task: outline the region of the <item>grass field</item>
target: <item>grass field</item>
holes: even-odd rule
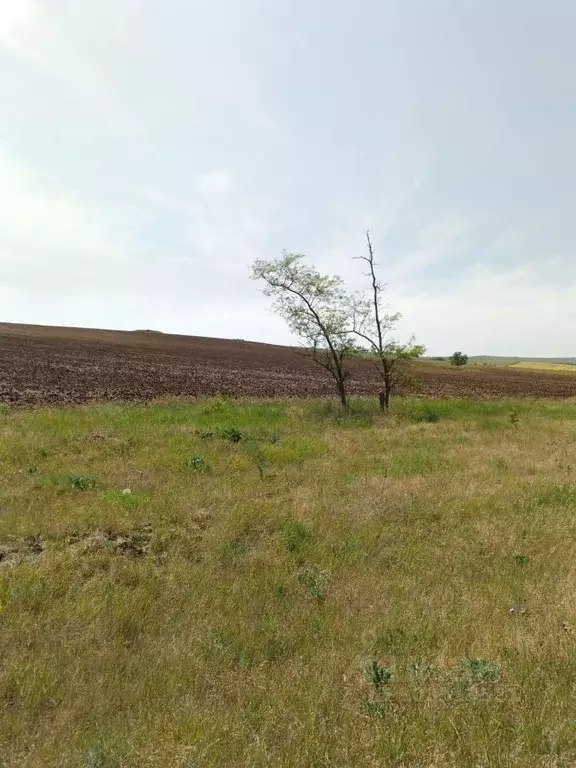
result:
[[[368,401],[355,401],[353,415],[341,419],[325,402],[231,403],[216,398],[190,405],[106,406],[2,413],[0,555],[0,766],[114,768],[225,766],[326,767],[330,766],[497,767],[573,766],[576,758],[576,404],[555,402],[397,401],[394,416],[382,417]]]
[[[576,365],[572,364],[566,364],[550,362],[538,362],[526,361],[524,362],[518,362],[511,365],[508,367],[528,370],[543,371],[556,371],[565,373],[566,372],[576,373]]]

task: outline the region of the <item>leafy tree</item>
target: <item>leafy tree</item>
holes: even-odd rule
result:
[[[469,361],[469,356],[459,351],[458,351],[453,353],[453,354],[450,358],[450,363],[455,366],[462,366],[466,365]]]
[[[371,286],[369,299],[364,295],[356,295],[353,313],[353,332],[360,339],[368,344],[369,351],[376,359],[376,366],[381,376],[383,387],[379,395],[380,407],[384,410],[389,410],[391,396],[398,386],[406,377],[408,363],[425,353],[425,346],[416,343],[412,337],[403,345],[389,336],[394,331],[401,316],[400,313],[388,314],[386,306],[382,304],[383,295],[386,286],[379,281],[376,274],[376,265],[370,233],[366,232],[367,255],[356,257],[368,264],[367,276]]]
[[[290,329],[301,341],[305,354],[324,369],[333,379],[343,407],[348,405],[346,382],[350,374],[346,361],[357,352],[358,347],[351,332],[353,305],[350,295],[345,291],[341,277],[321,275],[316,268],[305,263],[303,255],[285,253],[282,258],[270,261],[256,260],[252,267],[252,278],[264,281],[263,293],[274,298],[273,310],[286,321]]]

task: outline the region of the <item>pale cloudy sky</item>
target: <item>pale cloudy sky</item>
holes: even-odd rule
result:
[[[290,340],[282,322],[267,313],[267,302],[247,275],[253,258],[279,256],[283,249],[306,253],[321,269],[342,274],[357,283],[365,229],[370,228],[393,308],[404,313],[402,333],[413,333],[437,355],[461,348],[473,354],[576,355],[576,4],[566,0],[234,0],[0,0],[0,320],[165,331],[283,342]]]

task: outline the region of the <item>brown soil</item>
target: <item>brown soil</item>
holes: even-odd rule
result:
[[[322,370],[291,348],[244,341],[170,335],[146,331],[126,332],[4,324],[0,324],[0,402],[21,405],[82,403],[96,401],[142,401],[166,397],[211,395],[263,397],[333,395],[333,386]],[[517,370],[494,367],[453,369],[422,362],[413,367],[414,381],[406,390],[419,395],[440,397],[461,396],[476,398],[517,397],[567,398],[576,396],[576,375]],[[370,360],[356,360],[349,390],[355,394],[374,394],[378,389],[378,376]]]

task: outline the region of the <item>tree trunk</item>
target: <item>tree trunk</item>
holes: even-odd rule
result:
[[[338,380],[337,385],[338,391],[343,408],[346,409],[348,408],[348,404],[346,392],[344,382]]]

